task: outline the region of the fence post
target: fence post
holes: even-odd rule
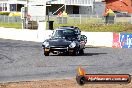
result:
[[[9,22],[9,15],[8,17],[8,24]]]
[[[80,25],[81,23],[81,13],[80,15]]]
[[[64,24],[64,20],[62,15],[62,24]]]
[[[117,22],[116,21],[117,17],[115,13],[114,21],[115,25]]]
[[[92,15],[90,13],[90,18],[92,18]]]
[[[5,14],[4,16],[4,23],[5,21]]]
[[[86,15],[86,25],[87,23],[88,18],[87,20],[88,17],[86,13]]]
[[[74,24],[75,22],[75,14],[73,14],[74,16]]]
[[[131,25],[132,23],[132,13],[131,15]]]
[[[97,13],[97,18],[99,18],[98,14]]]

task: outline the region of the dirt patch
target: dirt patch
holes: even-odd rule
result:
[[[75,79],[65,79],[63,80],[51,80],[37,81],[33,81],[21,82],[7,83],[2,83],[0,84],[0,88],[132,88],[132,82],[128,84],[86,84],[82,86],[81,86],[77,84]]]
[[[131,34],[132,30],[132,24],[127,24],[127,26],[126,24],[123,32],[130,32]]]
[[[132,30],[125,30],[122,32],[128,32],[132,33]]]

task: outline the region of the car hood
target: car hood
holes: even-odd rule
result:
[[[46,41],[50,43],[48,44],[51,46],[69,46],[71,43],[71,41],[64,39],[50,39]]]

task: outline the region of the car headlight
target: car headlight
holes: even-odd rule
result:
[[[43,42],[43,44],[46,48],[47,47],[49,46],[49,42]]]
[[[73,42],[68,46],[71,48],[72,48],[76,47],[76,43],[74,42]]]

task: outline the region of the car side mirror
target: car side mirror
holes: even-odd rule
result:
[[[85,35],[81,35],[81,36],[80,40],[85,42],[86,45],[87,42],[87,37]]]

